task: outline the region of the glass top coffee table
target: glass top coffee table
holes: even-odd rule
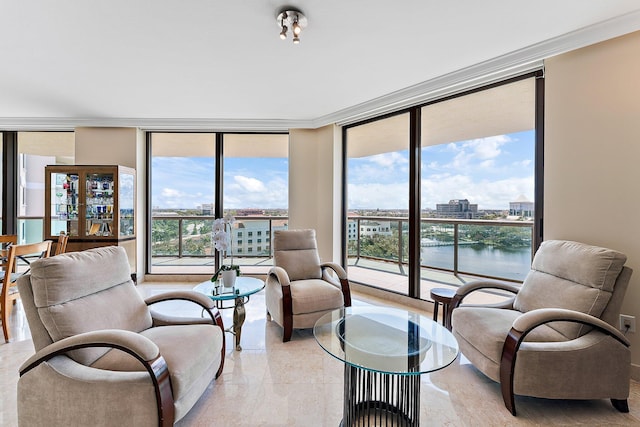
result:
[[[419,426],[420,404],[420,374],[436,371],[450,365],[458,356],[459,348],[456,340],[447,329],[425,316],[406,310],[387,307],[357,306],[332,311],[322,316],[314,325],[314,335],[318,343],[325,351],[345,364],[344,377],[344,401],[342,425],[347,426],[373,423],[375,425],[400,425]]]
[[[204,294],[215,301],[217,309],[226,309],[233,308],[233,326],[225,331],[235,334],[235,348],[238,352],[242,349],[240,345],[241,331],[246,315],[244,305],[249,302],[250,296],[262,290],[266,286],[263,280],[250,277],[240,276],[236,278],[234,286],[229,288],[223,286],[218,282],[204,281],[193,288],[196,291]],[[225,306],[224,301],[234,301],[234,306]]]

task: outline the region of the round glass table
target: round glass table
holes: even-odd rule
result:
[[[233,326],[225,331],[235,334],[235,350],[241,351],[240,341],[241,335],[241,329],[246,316],[246,312],[244,306],[249,300],[251,295],[261,291],[265,286],[265,282],[259,279],[250,277],[238,276],[233,287],[225,287],[219,282],[206,281],[201,283],[194,287],[194,290],[206,295],[214,301],[218,309],[234,308],[233,319]],[[233,306],[225,306],[225,301],[234,301]]]
[[[343,426],[362,425],[400,425],[419,426],[420,404],[420,374],[436,371],[450,365],[458,356],[459,348],[456,340],[447,329],[427,317],[407,310],[388,307],[356,306],[332,311],[322,316],[314,325],[314,335],[318,343],[325,351],[345,364],[344,375],[344,387]]]

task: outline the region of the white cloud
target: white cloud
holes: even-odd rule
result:
[[[169,188],[163,188],[161,192],[161,197],[168,197],[166,198],[176,197],[174,198],[182,197],[183,193],[180,191],[175,189]]]
[[[479,209],[509,209],[509,203],[515,200],[520,194],[524,194],[528,199],[533,200],[534,182],[533,176],[518,178],[505,178],[493,181],[487,180],[475,180],[470,176],[461,174],[446,177],[442,176],[443,179],[436,179],[432,176],[422,182],[422,202],[423,208],[428,207],[434,209],[437,203],[446,203],[451,199],[468,199],[471,203],[478,204]]]
[[[498,135],[490,137],[470,140],[462,145],[466,148],[470,148],[473,152],[474,156],[480,159],[490,159],[498,157],[501,153],[501,146],[511,141],[511,138],[506,135]]]
[[[348,205],[349,209],[364,209],[368,208],[393,209],[408,209],[408,187],[407,183],[392,183],[388,184],[382,183],[369,183],[367,184],[348,184]]]
[[[486,161],[498,158],[502,153],[502,146],[512,141],[510,137],[506,135],[499,135],[495,136],[470,140],[460,143],[453,143],[447,144],[447,151],[452,151],[456,153],[451,162],[445,167],[457,169],[468,169],[477,166],[484,169],[494,167],[495,163],[488,162]]]
[[[368,157],[368,160],[373,163],[380,167],[388,168],[393,167],[399,167],[407,165],[408,161],[407,158],[398,152],[389,152],[375,155]]]
[[[288,206],[288,183],[286,179],[286,174],[284,177],[275,175],[270,176],[269,180],[264,182],[254,178],[244,176],[236,175],[231,183],[225,185],[224,194],[224,198],[225,208],[235,209],[248,208],[284,208]]]
[[[266,190],[265,186],[263,182],[257,179],[239,175],[234,177],[235,185],[232,186],[232,188],[239,189],[249,192],[262,192]]]

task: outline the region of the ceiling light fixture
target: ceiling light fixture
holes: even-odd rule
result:
[[[285,9],[280,11],[276,19],[277,23],[281,30],[280,35],[280,39],[286,39],[289,28],[292,28],[293,38],[293,44],[300,44],[300,36],[302,29],[306,27],[307,23],[307,19],[300,10],[290,7],[286,7]]]

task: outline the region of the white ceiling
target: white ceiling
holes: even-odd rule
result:
[[[317,126],[349,120],[423,100],[437,92],[486,74],[530,68],[545,57],[640,29],[640,2],[636,0],[547,0],[527,1],[501,0],[404,0],[392,2],[381,0],[277,0],[115,0],[103,1],[71,0],[0,0],[0,129],[49,129],[83,126],[136,126],[149,129],[242,129],[269,130]],[[280,40],[275,16],[286,3],[300,8],[309,20],[299,45]]]

